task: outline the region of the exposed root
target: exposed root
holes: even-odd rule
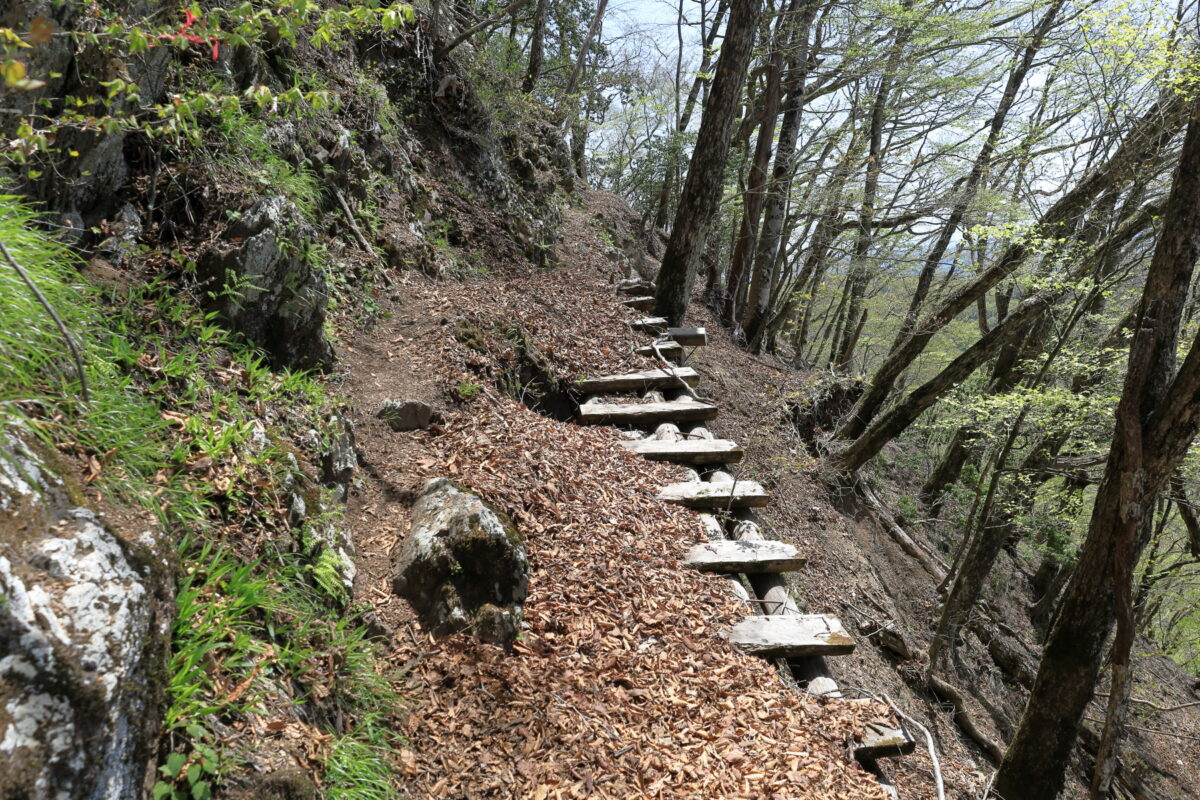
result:
[[[931,667],[926,673],[926,680],[931,690],[954,706],[954,721],[967,736],[984,750],[996,765],[1003,759],[1004,748],[993,740],[978,727],[972,714],[967,710],[965,698],[957,688],[934,673]]]

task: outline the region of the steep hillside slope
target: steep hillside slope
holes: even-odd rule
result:
[[[557,267],[546,273],[511,266],[498,275],[452,286],[411,281],[389,319],[354,339],[348,360],[347,395],[360,399],[355,415],[365,475],[352,497],[350,512],[364,566],[355,585],[360,596],[374,604],[392,646],[391,660],[410,671],[409,784],[416,796],[524,797],[737,796],[880,797],[873,779],[847,758],[846,743],[884,708],[807,700],[784,684],[768,663],[737,652],[720,637],[746,610],[719,579],[683,569],[682,553],[705,536],[695,514],[670,507],[653,498],[658,486],[678,479],[679,468],[653,465],[619,448],[615,433],[553,419],[576,376],[649,367],[652,361],[632,354],[637,342],[611,288],[618,269],[606,258],[601,226],[586,205],[567,211]],[[427,478],[447,475],[507,511],[526,537],[532,569],[522,636],[507,659],[495,646],[475,644],[467,634],[438,643],[415,621],[410,605],[392,593],[393,556],[409,532],[409,507]],[[385,398],[415,396],[439,407],[443,421],[426,431],[398,433],[373,415]]]

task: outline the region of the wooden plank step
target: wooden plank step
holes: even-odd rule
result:
[[[699,382],[699,374],[691,367],[675,367],[669,372],[663,368],[658,368],[632,373],[585,379],[578,384],[579,391],[589,394],[629,391],[643,391],[655,389],[681,388],[681,381],[688,386],[695,387]]]
[[[719,510],[729,508],[745,508],[766,506],[771,499],[762,485],[752,481],[740,481],[736,483],[713,484],[709,483],[675,483],[662,488],[657,496],[659,500],[675,503],[689,508],[703,510]]]
[[[916,742],[904,729],[876,723],[867,723],[862,741],[854,744],[853,753],[856,760],[873,760],[881,758],[894,758],[911,754],[915,750]]]
[[[666,402],[668,403],[638,403],[630,404],[586,403],[580,407],[579,420],[581,424],[645,425],[667,422],[697,422],[715,418],[718,412],[715,406],[703,403],[693,403],[689,404]]]
[[[806,559],[799,555],[797,548],[791,544],[775,541],[725,541],[696,544],[688,551],[684,561],[685,566],[705,572],[779,573],[795,571],[805,566]]]
[[[791,658],[805,656],[831,656],[848,654],[854,650],[855,644],[836,617],[821,615],[773,615],[748,617],[734,625],[728,636],[731,642],[746,652],[766,658]]]
[[[630,323],[634,330],[657,335],[663,332],[667,329],[667,319],[662,317],[646,317]]]
[[[707,345],[707,338],[706,329],[702,327],[693,328],[677,327],[666,328],[666,335],[681,345],[689,347],[698,347]]]
[[[744,450],[733,441],[697,438],[673,441],[658,439],[648,439],[620,443],[625,447],[651,460],[697,465],[702,464],[720,464],[738,462],[743,456]]]
[[[647,312],[652,312],[656,307],[656,301],[653,296],[647,295],[629,298],[621,301],[621,305],[637,310]]]
[[[657,348],[664,358],[673,359],[681,357],[683,353],[683,346],[674,341],[665,341],[657,344]],[[657,358],[655,346],[649,345],[636,348],[635,353],[639,355],[646,356],[652,358]]]

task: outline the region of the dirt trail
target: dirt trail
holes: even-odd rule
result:
[[[390,635],[391,659],[410,675],[403,691],[412,698],[403,768],[413,797],[883,797],[876,782],[847,757],[846,742],[883,708],[806,699],[783,684],[770,664],[735,651],[719,635],[745,613],[721,579],[683,570],[680,557],[704,535],[695,515],[654,500],[656,488],[679,478],[678,468],[644,461],[616,446],[616,432],[559,422],[499,393],[493,385],[529,344],[562,375],[601,374],[650,365],[631,351],[645,339],[629,332],[609,282],[615,272],[585,211],[569,214],[560,257],[571,264],[546,273],[508,274],[441,286],[410,279],[384,322],[345,346],[345,393],[353,399],[363,470],[348,510],[359,550],[358,598],[370,602]],[[392,554],[407,532],[409,506],[426,478],[448,474],[509,513],[527,537],[532,571],[524,634],[509,657],[464,635],[436,642],[419,628],[406,603],[391,595]],[[371,414],[388,397],[423,398],[442,409],[444,422],[425,431],[394,433]]]
[[[785,685],[770,664],[736,653],[719,635],[749,610],[733,600],[722,580],[681,570],[679,558],[702,534],[694,516],[654,501],[655,488],[679,478],[679,469],[633,457],[615,445],[615,432],[565,423],[537,410],[539,391],[566,392],[576,377],[644,369],[652,363],[631,351],[647,339],[630,331],[611,284],[619,274],[588,209],[567,212],[554,270],[537,273],[496,260],[494,274],[440,285],[407,273],[393,300],[382,301],[382,322],[346,344],[342,353],[364,469],[348,504],[359,552],[358,598],[372,604],[390,637],[391,659],[410,676],[402,690],[412,698],[403,771],[413,797],[879,797],[879,787],[848,758],[845,744],[881,706],[853,710],[843,703],[808,700]],[[742,476],[767,484],[774,499],[763,515],[773,538],[798,545],[810,563],[792,582],[802,611],[838,615],[859,641],[855,654],[834,661],[835,678],[850,693],[887,694],[935,733],[950,796],[979,797],[991,771],[986,759],[962,741],[950,716],[910,687],[920,685],[920,657],[937,604],[934,584],[888,536],[844,499],[829,497],[810,471],[815,464],[790,425],[779,400],[804,392],[815,378],[750,355],[735,345],[698,302],[687,324],[707,326],[711,342],[688,362],[701,373],[701,392],[721,406],[712,432],[746,446]],[[524,634],[512,657],[462,636],[436,642],[419,629],[407,604],[390,592],[393,553],[407,532],[410,505],[426,479],[439,475],[455,478],[510,514],[527,537],[533,571]],[[424,399],[442,410],[444,421],[425,431],[394,433],[372,413],[389,397]],[[883,763],[905,800],[933,797],[931,764],[920,747],[908,758]],[[1200,744],[1182,738],[1158,747],[1184,773],[1200,762]],[[883,623],[896,627],[916,657],[902,660],[867,637]],[[563,397],[544,395],[542,405],[559,406]],[[561,380],[538,383],[549,369]]]

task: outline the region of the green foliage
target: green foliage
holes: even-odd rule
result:
[[[460,381],[456,390],[459,399],[465,402],[469,402],[479,395],[482,389],[482,385],[477,383],[465,381]]]
[[[238,107],[218,117],[205,133],[206,144],[196,162],[216,175],[233,177],[240,182],[251,183],[258,191],[283,194],[299,208],[303,217],[310,222],[315,222],[320,198],[320,185],[315,175],[307,169],[295,167],[283,158],[268,139],[266,122],[256,118]]]
[[[57,36],[68,36],[75,45],[95,47],[108,58],[130,58],[162,46],[181,53],[198,49],[215,62],[224,47],[288,45],[340,49],[354,36],[373,29],[392,34],[416,18],[412,5],[366,0],[321,4],[307,0],[279,0],[258,4],[244,1],[227,7],[185,8],[175,20],[151,7],[147,16],[123,16],[95,0],[75,16],[82,23],[80,29],[58,32],[46,17],[37,17],[27,32],[0,27],[0,78],[9,89],[37,91],[51,75],[28,75],[28,52],[46,46]],[[59,152],[55,141],[64,129],[113,132],[125,130],[198,142],[202,116],[232,114],[244,103],[272,113],[298,113],[330,107],[334,96],[326,90],[305,91],[297,85],[277,92],[264,85],[253,85],[239,94],[189,88],[172,94],[166,103],[143,105],[139,86],[123,78],[96,82],[104,90],[98,94],[63,98],[60,111],[53,118],[31,112],[19,121],[14,146],[6,150],[4,158],[23,165],[39,153]]]

